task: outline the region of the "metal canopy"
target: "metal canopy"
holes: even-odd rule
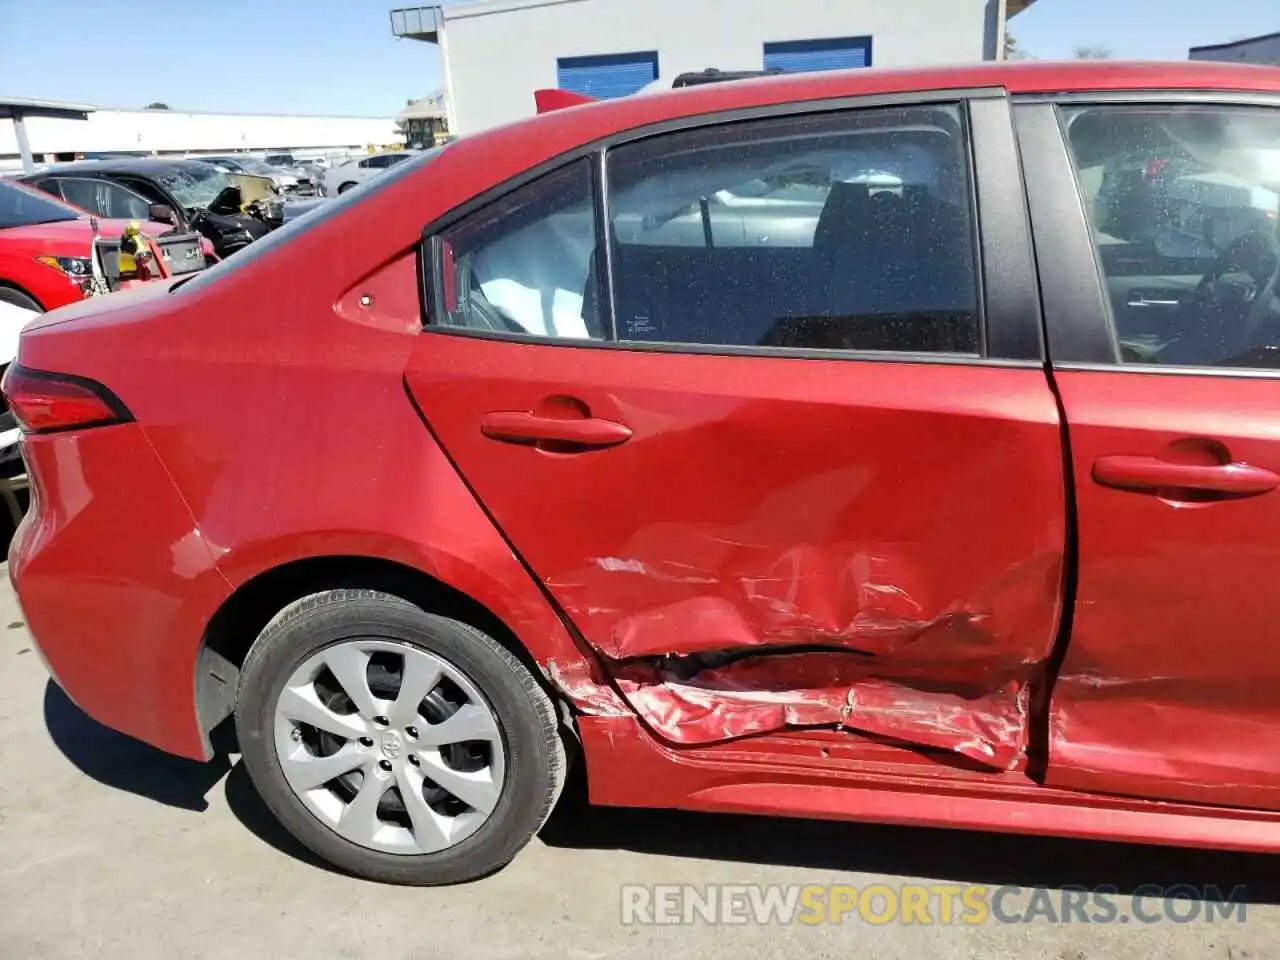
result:
[[[25,126],[25,119],[31,117],[79,120],[87,120],[90,113],[94,112],[95,108],[89,105],[45,100],[8,98],[0,97],[0,120],[8,119],[12,121],[24,171],[28,173],[34,172],[35,166]]]
[[[438,44],[443,22],[443,10],[438,6],[421,6],[417,7],[393,9],[390,13],[392,32],[395,37],[411,39]]]

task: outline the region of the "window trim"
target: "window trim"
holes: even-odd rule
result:
[[[1093,237],[1060,106],[1162,106],[1177,105],[1280,108],[1280,94],[1204,90],[1170,91],[1152,90],[1027,95],[1013,98],[1013,112],[1033,223],[1036,261],[1055,265],[1051,271],[1038,271],[1045,321],[1049,364],[1051,368],[1150,375],[1201,376],[1255,379],[1280,379],[1280,369],[1190,365],[1126,364],[1121,361],[1104,270]],[[1034,230],[1036,221],[1053,226]]]
[[[422,272],[423,334],[468,337],[506,342],[598,349],[800,359],[855,360],[883,362],[939,363],[1009,367],[1043,367],[1044,357],[1039,310],[1025,308],[1039,299],[1030,259],[1031,239],[1025,204],[1008,204],[1009,196],[1024,197],[1011,118],[1012,101],[1004,87],[923,90],[789,102],[692,115],[621,130],[553,156],[455,206],[424,226],[420,248],[431,260],[431,269]],[[890,352],[577,339],[448,327],[438,323],[435,293],[439,283],[439,234],[508,194],[587,156],[600,171],[596,186],[607,186],[607,153],[611,148],[669,134],[767,119],[889,107],[925,106],[940,103],[958,104],[967,135],[976,285],[978,291],[980,354]],[[1000,269],[987,270],[985,251],[987,226],[983,214],[988,214],[999,238],[998,248],[1009,257]],[[616,337],[612,253],[608,253],[606,286],[611,334]],[[989,325],[991,289],[1012,283],[1015,288],[999,292],[996,336]],[[983,112],[981,137],[975,124],[973,105],[984,100],[999,103],[1000,110]],[[607,193],[596,193],[597,225],[602,217]],[[999,137],[996,111],[1009,128],[1009,136]],[[1019,246],[1026,268],[1020,279],[1016,274]],[[1009,352],[1008,356],[989,349],[993,342]],[[1019,179],[1008,181],[1009,171],[1018,171]]]

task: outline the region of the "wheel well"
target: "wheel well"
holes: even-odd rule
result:
[[[542,671],[532,656],[506,624],[476,600],[416,568],[378,558],[354,556],[307,558],[264,572],[239,587],[212,618],[206,631],[204,647],[239,669],[255,639],[273,617],[292,602],[310,594],[330,589],[351,588],[375,589],[398,596],[430,612],[464,622],[488,634],[523,662],[540,682],[544,682]]]
[[[0,287],[6,288],[17,292],[29,298],[34,302],[43,310],[44,306],[40,299],[21,286],[13,282],[0,278]]]

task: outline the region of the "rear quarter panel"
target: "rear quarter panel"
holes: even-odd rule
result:
[[[392,560],[431,575],[482,603],[519,637],[537,660],[582,698],[613,701],[594,685],[595,670],[432,438],[405,392],[403,376],[409,352],[421,333],[414,243],[442,200],[421,198],[418,207],[389,191],[374,191],[362,201],[358,219],[319,221],[258,256],[220,264],[221,279],[209,274],[170,294],[164,284],[83,304],[40,322],[40,335],[24,340],[23,363],[90,377],[108,385],[137,417],[140,432],[179,491],[189,522],[207,548],[224,591],[193,591],[173,599],[186,606],[179,625],[163,636],[166,675],[184,676],[182,721],[195,717],[190,701],[196,659],[205,626],[227,594],[278,565],[311,557],[360,556]],[[188,738],[167,748],[193,756],[194,740]],[[134,523],[145,523],[143,504],[135,504]]]

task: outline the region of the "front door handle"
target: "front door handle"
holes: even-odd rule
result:
[[[1161,490],[1191,490],[1233,496],[1250,496],[1268,492],[1280,485],[1280,476],[1267,469],[1243,463],[1230,463],[1218,465],[1197,465],[1173,463],[1143,456],[1106,456],[1094,461],[1093,478],[1099,484],[1132,491],[1155,493]]]
[[[582,448],[599,448],[615,446],[629,439],[632,435],[630,428],[620,423],[593,417],[562,418],[521,411],[502,411],[486,414],[481,421],[481,429],[484,435],[496,440],[523,444],[560,443]]]

